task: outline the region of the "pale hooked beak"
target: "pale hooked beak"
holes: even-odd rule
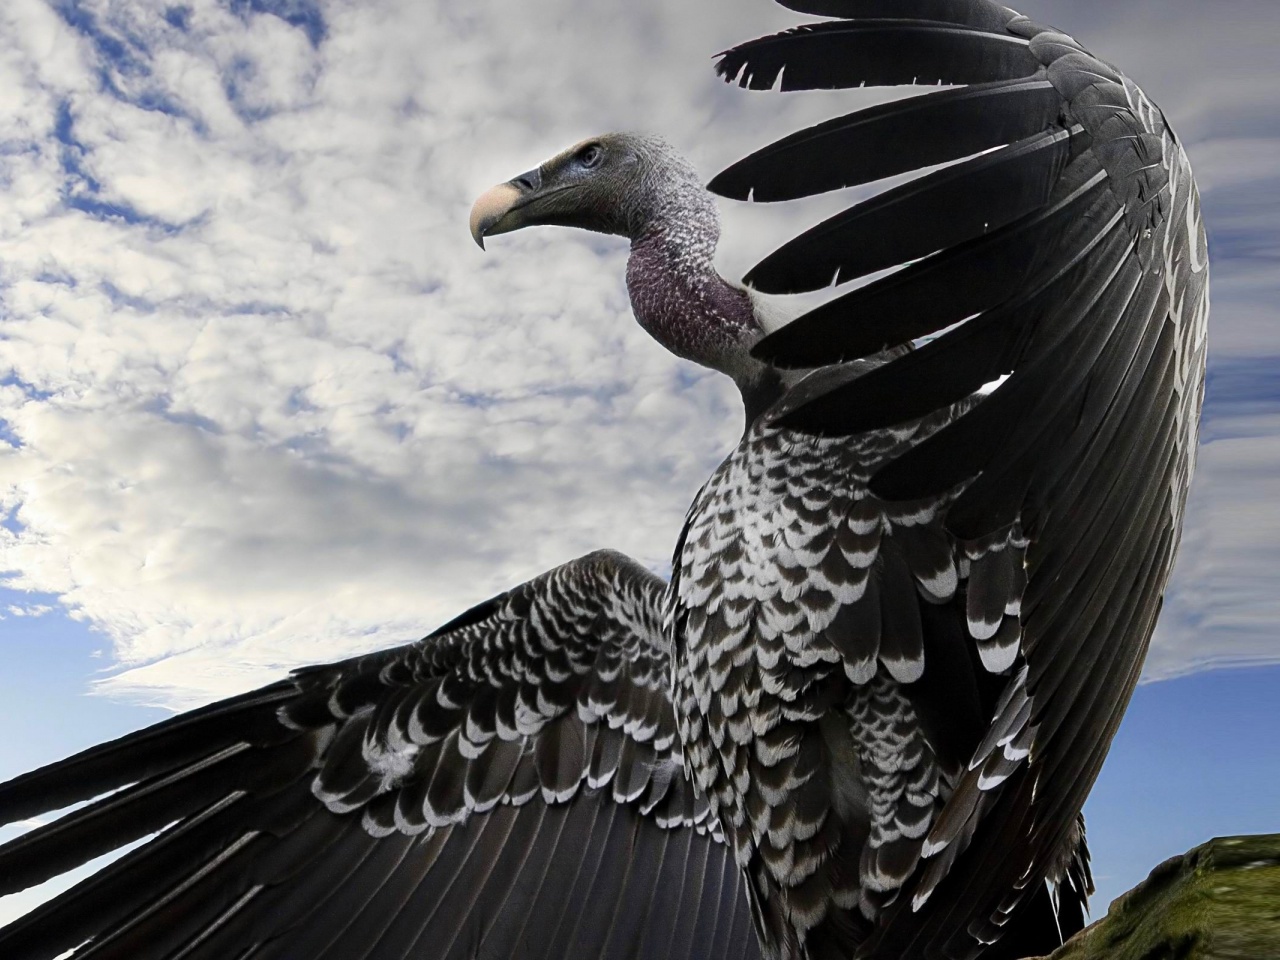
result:
[[[513,231],[525,224],[519,212],[521,207],[534,195],[541,185],[541,174],[537,168],[513,179],[490,188],[476,200],[471,211],[469,223],[471,235],[482,250],[485,237]]]

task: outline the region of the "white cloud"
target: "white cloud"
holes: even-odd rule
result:
[[[51,606],[46,604],[30,604],[26,605],[10,604],[4,608],[9,615],[22,618],[38,618],[50,613],[55,609]],[[0,615],[0,620],[4,616]]]
[[[1275,502],[1276,477],[1280,477],[1280,412],[1277,406],[1279,376],[1274,369],[1269,371],[1270,400],[1241,404],[1227,416],[1209,418],[1203,428],[1197,478],[1193,488],[1174,586],[1168,597],[1146,668],[1147,679],[1163,679],[1211,667],[1275,662],[1280,656],[1274,625],[1280,622],[1280,595],[1276,590],[1275,570],[1280,532],[1280,513]]]
[[[105,631],[125,669],[108,688],[143,700],[185,703],[242,687],[284,666],[414,637],[468,605],[564,559],[607,543],[663,567],[688,500],[739,429],[731,386],[675,362],[633,325],[622,284],[624,243],[558,230],[505,237],[484,257],[466,237],[466,210],[478,191],[589,133],[618,128],[656,129],[687,151],[707,175],[775,135],[844,107],[829,97],[751,97],[713,80],[709,56],[738,40],[792,24],[796,16],[766,2],[701,5],[572,0],[471,5],[370,0],[321,3],[325,40],[267,13],[236,14],[213,0],[191,3],[184,30],[165,20],[165,2],[85,2],[75,29],[39,0],[9,0],[0,11],[0,384],[0,517],[0,566],[17,588],[57,593],[68,610]],[[1268,128],[1215,131],[1208,118],[1229,89],[1200,89],[1186,119],[1197,135],[1210,196],[1268,182]],[[726,209],[725,273],[739,275],[792,225],[831,208],[827,198],[793,211]],[[1238,353],[1256,347],[1263,292],[1274,290],[1274,262],[1251,269],[1214,320]],[[1201,476],[1238,475],[1240,487],[1228,501],[1200,496],[1197,516],[1212,516],[1259,488],[1237,468],[1239,453],[1209,448]],[[1184,64],[1163,61],[1128,33],[1117,46],[1141,61],[1156,86],[1180,92]],[[1254,526],[1222,527],[1195,563],[1263,548]],[[1213,620],[1229,656],[1254,656],[1259,636],[1247,599],[1242,623]],[[1181,670],[1194,656],[1181,633],[1165,631],[1153,657],[1160,670]],[[1074,27],[1081,16],[1060,0],[1044,16]],[[1189,586],[1178,602],[1221,612]]]

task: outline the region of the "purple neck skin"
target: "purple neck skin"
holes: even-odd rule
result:
[[[641,326],[660,343],[676,355],[730,375],[744,391],[759,378],[762,365],[750,357],[749,348],[762,336],[748,295],[719,276],[711,262],[716,237],[685,237],[680,229],[671,230],[657,225],[632,242],[626,277],[632,308]]]

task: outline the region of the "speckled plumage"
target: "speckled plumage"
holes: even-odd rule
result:
[[[168,957],[174,944],[187,946],[184,956],[220,960],[249,948],[256,959],[438,956],[444,960],[515,956],[532,949],[556,957],[736,959],[755,956],[738,872],[709,809],[685,778],[668,691],[669,650],[662,626],[665,583],[621,554],[600,550],[548,572],[467,612],[417,643],[304,671],[268,688],[171,720],[0,787],[0,818],[43,803],[58,789],[92,797],[121,783],[138,782],[0,848],[0,891],[40,881],[89,844],[122,843],[179,819],[179,827],[106,872],[104,880],[66,894],[48,910],[0,931],[5,958],[51,957],[94,936],[94,957]],[[636,911],[580,913],[578,901],[594,893],[618,896]],[[685,884],[697,894],[686,901],[676,896]]]
[[[870,494],[866,483],[877,468],[950,422],[968,404],[918,422],[852,439],[820,439],[776,427],[763,416],[701,490],[691,509],[676,557],[673,580],[674,698],[688,774],[719,817],[753,883],[760,922],[776,939],[773,950],[791,950],[835,908],[858,909],[863,920],[872,922],[910,874],[947,787],[947,774],[926,741],[919,721],[899,687],[921,679],[925,657],[917,601],[937,605],[954,601],[965,556],[941,526],[949,497],[890,504]],[[790,403],[875,367],[865,362],[822,373],[793,391]]]
[[[765,332],[756,315],[756,301],[745,288],[723,280],[712,262],[720,235],[719,215],[712,197],[703,187],[695,170],[661,138],[631,134],[625,137],[626,144],[642,158],[647,174],[639,194],[654,193],[662,199],[641,204],[629,217],[631,244],[626,273],[627,290],[638,323],[653,337],[676,355],[727,374],[739,386],[750,422],[780,396],[781,379],[777,373],[750,356],[749,350]],[[655,191],[653,181],[661,183],[661,191]],[[629,204],[636,201],[628,187]]]

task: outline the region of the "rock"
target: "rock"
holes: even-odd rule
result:
[[[1084,930],[1053,954],[1049,960],[1280,960],[1280,834],[1215,839],[1157,866],[1146,880],[1111,904],[1108,914]]]

